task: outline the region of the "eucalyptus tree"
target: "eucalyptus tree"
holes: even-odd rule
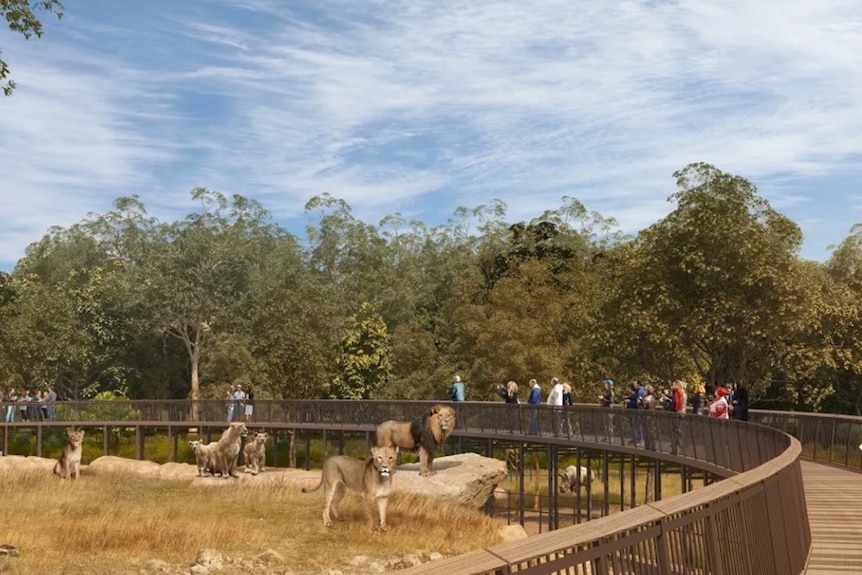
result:
[[[41,37],[44,29],[36,11],[41,10],[54,15],[59,19],[63,16],[63,4],[58,0],[0,0],[0,15],[5,19],[10,30],[14,32],[19,33],[29,40],[32,36]],[[10,73],[10,68],[6,62],[0,57],[0,81],[7,80]],[[10,96],[16,87],[14,81],[9,80],[1,86],[5,96]]]
[[[617,295],[618,312],[628,313],[617,326],[624,329],[626,322],[657,343],[670,365],[679,365],[677,355],[682,350],[711,387],[733,379],[758,392],[768,385],[776,362],[780,362],[799,333],[808,327],[812,313],[807,304],[805,287],[796,261],[802,235],[797,225],[770,207],[747,179],[722,172],[709,164],[691,164],[674,174],[679,190],[669,198],[677,207],[665,218],[640,233],[628,261],[632,266],[625,290]],[[621,340],[627,336],[616,332]]]
[[[111,285],[117,268],[84,221],[67,229],[54,227],[39,241],[28,246],[25,256],[20,259],[12,276],[16,294],[14,305],[9,308],[3,327],[9,346],[16,348],[17,376],[31,386],[54,384],[62,396],[75,397],[86,396],[103,389],[125,392],[129,383],[130,371],[122,359],[127,341],[124,306],[116,297]]]
[[[855,224],[848,235],[838,246],[833,247],[831,256],[824,266],[831,290],[826,314],[823,323],[823,330],[832,351],[831,381],[835,394],[824,402],[833,410],[862,416],[862,224]]]

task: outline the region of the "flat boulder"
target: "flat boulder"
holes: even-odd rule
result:
[[[432,465],[435,475],[429,476],[419,476],[419,463],[399,465],[393,477],[393,492],[404,492],[418,495],[440,497],[458,504],[476,509],[482,508],[493,493],[498,484],[506,480],[508,474],[505,462],[473,453],[465,453],[455,455],[435,458]]]
[[[152,461],[128,459],[114,456],[102,456],[93,460],[87,467],[87,475],[112,475],[116,474],[133,475],[137,475],[145,477],[159,478],[161,474],[160,471],[161,466],[157,463]]]
[[[45,470],[51,472],[57,460],[47,458],[31,456],[7,455],[0,458],[0,468],[3,472],[18,470],[22,471],[37,470],[35,471]]]

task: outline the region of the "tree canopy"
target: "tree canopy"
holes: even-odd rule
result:
[[[469,399],[494,399],[494,386],[512,380],[569,381],[578,400],[594,402],[606,377],[625,382],[638,377],[663,387],[674,379],[704,382],[709,389],[734,382],[747,386],[757,405],[858,413],[862,404],[862,304],[862,227],[856,226],[824,264],[800,259],[800,227],[770,206],[750,181],[701,162],[678,170],[669,215],[631,237],[618,232],[614,221],[586,209],[576,198],[562,197],[561,206],[526,221],[508,221],[504,202],[458,209],[447,223],[432,227],[394,213],[375,225],[358,219],[344,200],[325,194],[307,202],[306,237],[297,238],[275,223],[266,208],[250,199],[197,188],[190,195],[199,208],[175,222],[152,218],[138,197],[118,197],[112,209],[67,228],[54,228],[30,247],[11,274],[0,274],[0,386],[38,388],[53,383],[64,397],[90,397],[105,391],[131,397],[221,397],[226,383],[253,385],[261,398],[379,398],[442,399],[455,372],[467,381]]]

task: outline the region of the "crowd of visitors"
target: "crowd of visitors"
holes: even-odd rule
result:
[[[716,388],[710,401],[703,383],[692,384],[690,394],[688,384],[681,380],[674,380],[668,388],[657,391],[652,384],[636,379],[629,384],[628,394],[621,398],[621,406],[626,409],[643,410],[661,409],[681,414],[689,413],[717,418],[731,418],[747,422],[749,418],[749,398],[747,389],[741,384],[734,383]],[[560,434],[572,433],[572,427],[569,414],[562,407],[573,405],[574,401],[571,384],[554,377],[550,381],[549,389],[545,402],[552,407],[553,428]],[[604,379],[601,384],[604,389],[598,397],[599,405],[605,408],[611,408],[617,405],[616,386],[613,379]],[[645,427],[643,416],[633,414],[631,418],[634,444],[643,445],[650,443],[650,432]],[[515,381],[509,381],[506,385],[498,384],[495,392],[508,404],[519,404],[518,385]],[[542,390],[536,378],[528,381],[529,391],[527,405],[536,406],[542,403]],[[460,376],[455,376],[453,385],[448,390],[449,397],[455,401],[464,401],[464,383]],[[680,420],[674,419],[671,424],[671,438],[672,450],[675,454],[680,447],[682,438]],[[539,429],[539,410],[534,408],[529,411],[529,434],[537,434]],[[610,416],[606,418],[605,430],[606,440],[610,441],[614,433],[614,420]]]
[[[5,422],[26,421],[56,421],[56,404],[58,397],[53,385],[49,385],[45,388],[40,390],[23,389],[19,390],[11,386],[7,391],[0,389],[0,402],[4,407],[0,409],[0,414]]]

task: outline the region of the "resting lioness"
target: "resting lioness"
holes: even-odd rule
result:
[[[338,505],[345,492],[345,486],[364,497],[368,506],[369,518],[372,529],[387,530],[386,511],[392,483],[391,477],[395,470],[397,450],[387,446],[385,447],[372,447],[370,456],[364,460],[357,459],[346,456],[337,456],[327,459],[323,467],[321,481],[315,488],[302,488],[303,493],[318,491],[322,485],[325,489],[325,503],[323,511],[323,525],[329,528],[332,524],[331,518],[342,520],[338,510]],[[375,523],[375,501],[380,520]]]
[[[53,473],[65,479],[69,479],[73,478],[77,480],[79,477],[79,468],[81,460],[83,438],[85,434],[85,430],[79,430],[67,429],[68,443],[58,461],[54,466]]]
[[[268,432],[257,432],[253,440],[246,445],[244,450],[245,462],[245,472],[254,475],[261,471],[265,471],[265,463],[266,443],[268,436]]]

